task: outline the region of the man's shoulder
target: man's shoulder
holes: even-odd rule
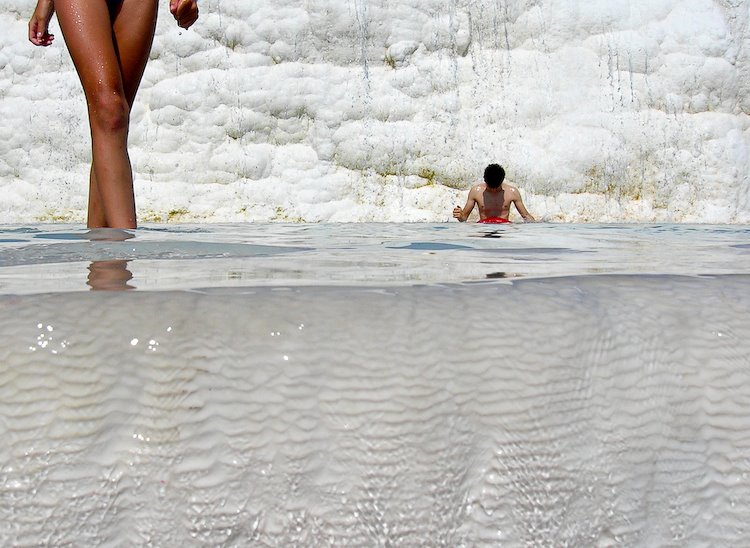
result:
[[[486,187],[486,183],[477,183],[471,186],[470,193],[480,193],[484,191]]]
[[[518,188],[508,183],[504,182],[503,185],[503,190],[509,193],[510,194],[519,195],[519,191]]]

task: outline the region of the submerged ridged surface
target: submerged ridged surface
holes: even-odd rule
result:
[[[426,546],[738,546],[750,544],[750,276],[601,275],[441,285],[373,287],[257,287],[186,291],[60,293],[0,296],[0,545]]]

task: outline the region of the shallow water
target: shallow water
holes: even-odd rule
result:
[[[75,227],[6,227],[0,231],[0,464],[0,539],[3,545],[117,544],[192,545],[654,546],[746,545],[750,540],[750,341],[750,228],[741,226],[627,225],[614,226],[522,225],[496,228],[451,224],[434,225],[275,225],[146,227],[125,241],[98,241]]]
[[[397,285],[476,282],[500,278],[543,277],[600,274],[651,274],[706,275],[745,273],[750,271],[750,227],[742,225],[587,225],[533,224],[492,227],[460,223],[412,224],[283,224],[151,226],[132,233],[88,231],[68,226],[0,227],[0,292],[17,294],[87,290],[106,267],[132,276],[127,285],[137,289],[159,290],[228,287],[306,285]]]

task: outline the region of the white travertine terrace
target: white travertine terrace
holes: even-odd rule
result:
[[[750,3],[746,0],[587,0],[393,0],[201,0],[201,20],[189,31],[179,31],[163,3],[153,52],[132,117],[131,148],[140,221],[445,221],[490,160],[505,164],[510,181],[521,187],[531,213],[548,221],[623,221],[750,222]],[[26,39],[26,24],[33,7],[32,0],[0,0],[0,223],[84,220],[90,144],[82,92],[55,20],[52,25],[58,39],[50,49],[34,48]]]

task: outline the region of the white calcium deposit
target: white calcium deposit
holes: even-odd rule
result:
[[[200,0],[201,19],[188,32],[178,29],[162,0],[156,40],[132,117],[130,144],[140,221],[444,221],[490,162],[502,162],[536,218],[552,221],[670,221],[750,223],[750,0],[319,0]],[[27,41],[27,22],[35,3],[31,0],[0,0],[0,223],[84,220],[90,148],[84,99],[56,20],[51,23],[58,40],[50,48],[36,48]]]

